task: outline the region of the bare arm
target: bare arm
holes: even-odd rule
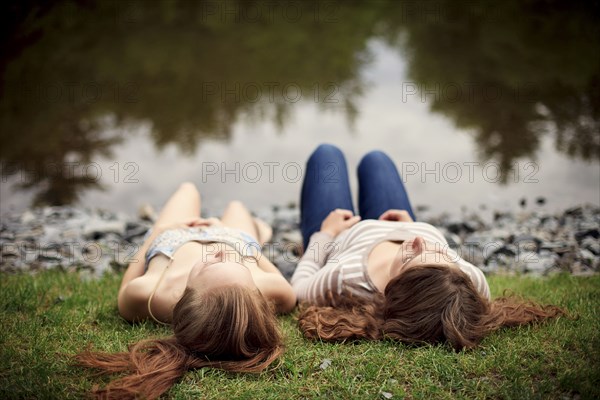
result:
[[[147,289],[143,283],[134,284],[136,279],[141,277],[145,272],[145,255],[152,242],[163,231],[160,227],[155,226],[150,236],[144,242],[130,262],[121,282],[118,294],[118,309],[122,317],[129,321],[134,321],[142,317],[144,313],[143,306],[148,297]]]
[[[144,242],[137,252],[135,256],[131,259],[126,271],[124,275],[120,286],[119,293],[119,297],[121,297],[122,293],[129,282],[134,279],[144,274],[145,270],[145,255],[147,251],[151,244],[154,240],[162,231],[162,229],[155,227],[150,235]]]
[[[291,286],[281,274],[265,274],[256,283],[262,295],[274,303],[277,313],[288,313],[293,310],[296,304],[296,296]]]
[[[260,269],[266,272],[270,273],[274,273],[282,276],[281,272],[268,258],[265,254],[261,253],[258,256],[257,260],[257,264]]]
[[[149,288],[147,284],[147,280],[142,276],[131,281],[122,288],[119,293],[118,304],[119,313],[126,321],[134,322],[148,317],[147,307],[147,303],[149,296]]]
[[[261,253],[258,258],[257,263],[258,267],[263,271],[268,273],[263,275],[263,278],[260,283],[257,283],[262,294],[275,303],[277,313],[287,313],[293,310],[296,304],[296,295],[291,285],[284,277],[281,272],[265,255]]]
[[[133,280],[145,274],[145,256],[148,249],[156,237],[166,230],[184,227],[200,226],[205,225],[210,225],[211,221],[200,218],[192,218],[186,221],[165,225],[155,225],[150,236],[145,241],[129,264],[121,283],[118,296],[119,309],[125,309],[129,307],[129,302],[138,302],[142,292],[141,288],[131,288],[131,290],[127,290],[128,286]]]

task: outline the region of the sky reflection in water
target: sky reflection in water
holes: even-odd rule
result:
[[[132,213],[145,201],[158,208],[182,180],[194,181],[202,190],[205,208],[218,212],[227,200],[241,199],[254,209],[297,202],[305,159],[320,142],[334,143],[344,150],[352,175],[362,155],[373,148],[387,151],[403,174],[413,205],[425,205],[436,211],[460,212],[461,207],[496,209],[516,208],[519,199],[545,197],[549,207],[560,208],[584,202],[600,204],[599,129],[599,75],[598,37],[586,22],[586,10],[535,10],[511,1],[489,13],[477,9],[461,10],[440,1],[436,13],[407,17],[406,3],[396,2],[346,6],[331,1],[327,16],[315,23],[314,16],[293,22],[277,16],[265,27],[251,21],[226,22],[216,17],[187,22],[184,7],[172,9],[175,21],[165,21],[167,13],[134,2],[134,9],[117,10],[120,16],[134,19],[108,22],[115,10],[102,6],[71,14],[50,10],[41,21],[43,34],[34,41],[14,44],[15,54],[3,63],[2,140],[2,163],[1,210],[22,209],[30,203],[78,203]],[[118,33],[99,31],[101,24],[90,27],[83,39],[65,39],[65,33],[99,15]],[[48,19],[72,22],[76,26],[48,29]],[[561,42],[551,43],[561,22],[579,23],[560,31]],[[15,184],[23,183],[30,188],[16,191]],[[63,167],[61,176],[56,176],[56,165]],[[517,17],[507,20],[520,7]]]

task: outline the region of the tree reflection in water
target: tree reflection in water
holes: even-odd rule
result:
[[[183,153],[191,153],[204,138],[229,139],[233,124],[241,117],[269,118],[283,127],[297,102],[317,102],[321,108],[343,109],[350,122],[360,113],[359,98],[368,87],[359,74],[369,63],[368,42],[377,37],[398,48],[408,61],[409,76],[397,98],[424,95],[434,112],[441,112],[474,134],[483,159],[498,159],[505,173],[516,159],[535,155],[542,136],[554,131],[557,148],[575,157],[598,159],[600,153],[599,104],[600,60],[598,5],[588,2],[505,1],[500,3],[435,1],[417,2],[387,1],[365,2],[329,1],[302,2],[196,1],[63,2],[50,6],[31,1],[7,5],[2,42],[0,123],[2,175],[25,175],[21,186],[37,189],[36,204],[64,204],[74,202],[82,190],[100,186],[93,174],[73,174],[68,165],[88,163],[100,155],[110,156],[111,149],[120,141],[117,128],[148,122],[154,143],[160,148],[174,142]]]
[[[403,34],[402,50],[409,56],[409,76],[427,96],[433,111],[440,112],[453,119],[458,127],[472,129],[483,159],[497,159],[506,178],[514,161],[522,157],[534,156],[543,135],[554,132],[556,147],[570,155],[588,160],[600,158],[600,27],[597,23],[600,12],[599,3],[585,2],[508,1],[498,2],[459,2],[443,0],[424,3],[412,9],[405,2],[402,13],[389,11],[391,32]],[[412,11],[412,17],[406,17],[408,9]]]

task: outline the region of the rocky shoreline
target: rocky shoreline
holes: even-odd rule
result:
[[[564,271],[576,275],[590,275],[600,272],[600,207],[585,205],[570,208],[558,213],[550,213],[539,210],[516,213],[495,213],[492,222],[484,222],[476,213],[458,220],[445,215],[426,217],[421,220],[431,223],[443,232],[450,246],[464,258],[480,268],[487,274],[501,273],[543,276]],[[21,213],[6,213],[0,220],[0,272],[34,272],[56,268],[67,271],[79,271],[83,276],[96,277],[106,272],[123,270],[142,243],[145,234],[151,226],[155,213],[145,207],[135,216],[101,210],[62,206],[32,209]],[[295,206],[266,209],[258,215],[273,226],[273,238],[263,251],[280,269],[288,280],[299,258],[301,238],[298,228],[299,211]]]

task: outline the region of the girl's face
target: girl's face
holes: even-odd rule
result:
[[[236,285],[257,289],[247,262],[252,262],[247,258],[242,259],[242,256],[234,250],[226,251],[216,251],[218,252],[205,253],[196,263],[192,268],[188,277],[187,286],[200,290],[208,290],[223,286]]]
[[[407,269],[415,266],[424,264],[445,266],[449,268],[458,268],[456,263],[457,257],[451,257],[448,253],[448,245],[444,246],[438,243],[426,242],[421,236],[416,237],[405,241],[401,244],[390,271],[390,278],[397,276],[403,271]]]

